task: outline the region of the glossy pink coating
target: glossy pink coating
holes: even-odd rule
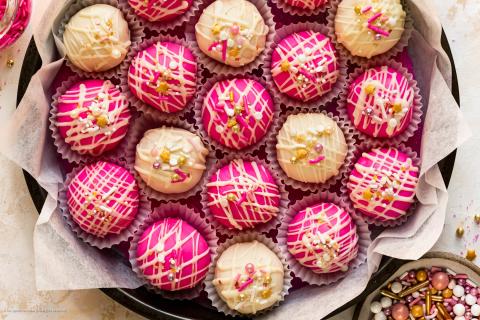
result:
[[[147,20],[151,22],[163,22],[170,21],[178,17],[183,14],[189,9],[192,4],[193,0],[128,0],[129,5],[133,8],[136,14]]]
[[[31,0],[18,0],[19,4],[18,5],[17,12],[10,27],[8,31],[4,36],[0,38],[0,49],[7,47],[13,44],[23,33],[27,27],[30,19],[31,11]],[[6,3],[7,0],[0,0],[0,20],[2,19],[5,13]]]

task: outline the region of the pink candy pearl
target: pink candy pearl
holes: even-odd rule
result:
[[[472,288],[470,291],[470,295],[471,294],[474,296],[476,296],[478,293],[476,288]]]
[[[238,25],[235,24],[231,26],[230,30],[232,34],[236,35],[238,34],[240,30]]]
[[[477,304],[480,304],[480,296],[477,300]]]
[[[315,151],[320,152],[323,150],[323,146],[322,144],[318,144],[316,145],[315,146]]]
[[[432,277],[432,284],[434,288],[440,291],[443,290],[448,287],[449,279],[447,274],[443,272],[436,272]]]
[[[399,303],[396,303],[396,304],[392,306],[392,316],[394,320],[407,320],[409,317],[409,310],[407,306],[403,304]]]
[[[242,37],[237,37],[236,41],[237,45],[242,46],[244,43],[244,38]]]

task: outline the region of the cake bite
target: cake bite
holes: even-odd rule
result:
[[[366,217],[379,222],[385,222],[398,219],[406,215],[409,209],[414,202],[419,173],[419,168],[414,165],[412,159],[406,154],[393,147],[387,148],[377,148],[368,152],[364,152],[361,157],[357,162],[349,177],[348,187],[350,199],[357,210]]]
[[[171,21],[178,17],[182,15],[192,6],[193,0],[128,0],[129,5],[133,8],[135,13],[139,16],[151,22],[166,22]]]
[[[408,127],[413,117],[415,93],[405,76],[393,68],[385,66],[369,69],[363,73],[353,81],[349,88],[347,103],[347,110],[350,120],[358,130],[372,137],[387,138],[394,137],[405,131]]]
[[[193,98],[196,91],[197,65],[196,59],[190,50],[181,44],[165,41],[161,41],[156,43],[144,50],[139,52],[133,60],[129,69],[128,76],[128,85],[131,91],[138,99],[160,111],[168,113],[172,113],[182,111]]]
[[[99,238],[103,238],[107,236],[120,233],[128,227],[137,215],[139,203],[139,190],[135,180],[128,170],[120,166],[108,162],[100,161],[93,164],[83,167],[73,178],[67,187],[67,201],[69,213],[72,219],[81,229],[90,234]]]
[[[148,130],[136,147],[135,169],[146,184],[153,189],[159,192],[169,194],[176,194],[185,192],[193,188],[200,180],[206,168],[206,159],[208,152],[200,138],[193,133],[184,129],[171,127],[162,127],[160,128]]]
[[[202,118],[204,129],[211,138],[226,147],[238,150],[240,150],[256,143],[264,137],[273,122],[274,114],[274,103],[269,93],[258,81],[251,79],[238,78],[238,79],[223,80],[214,84],[205,97],[202,108]]]
[[[268,169],[260,163],[252,161],[245,161],[237,158],[214,173],[207,185],[208,208],[215,219],[222,225],[229,229],[244,230],[269,221],[275,217],[279,213],[280,197],[279,188]]]
[[[174,218],[167,218],[155,222],[146,229],[140,237],[137,244],[136,259],[138,268],[149,284],[162,290],[171,291],[177,291],[191,289],[200,283],[205,277],[211,262],[211,256],[208,244],[203,236],[193,227],[182,219]]]
[[[340,207],[332,203],[323,202],[316,205],[310,206],[301,211],[296,214],[288,226],[287,239],[287,249],[300,264],[318,274],[322,274],[338,272],[345,272],[349,270],[349,263],[356,258],[358,251],[358,236],[355,225],[349,213]]]
[[[57,111],[55,118],[55,124],[61,136],[70,147],[74,151],[82,155],[99,156],[115,148],[124,138],[128,130],[131,114],[126,97],[108,80],[85,80],[74,84],[63,94],[58,98]]]
[[[265,49],[266,39],[269,29],[260,13],[254,4],[246,0],[216,0],[205,9],[200,17],[198,22],[195,26],[196,39],[200,50],[213,59],[233,67],[240,67],[248,64],[255,60],[258,55]]]
[[[131,44],[129,27],[120,10],[112,6],[104,4],[96,4],[84,8],[77,12],[66,24],[63,36],[63,43],[65,47],[65,52],[69,61],[78,68],[87,72],[101,72],[109,70],[117,66],[125,59]]]
[[[307,113],[303,114],[290,115],[279,132],[277,138],[277,159],[281,167],[287,176],[295,180],[307,183],[324,183],[331,178],[337,175],[345,160],[348,149],[347,143],[343,132],[334,120],[321,113]]]
[[[296,100],[305,102],[316,100],[332,90],[339,77],[339,68],[336,51],[329,38],[318,32],[310,31],[301,31],[290,35],[280,41],[276,46],[272,54],[271,73],[274,81],[279,91]]]
[[[385,53],[394,47],[400,40],[404,31],[406,15],[400,0],[384,0],[380,1],[360,0],[342,0],[338,6],[337,13],[335,17],[335,32],[338,41],[354,56],[369,58]]]
[[[227,304],[229,308],[242,314],[255,314],[260,311],[270,307],[281,300],[284,278],[284,271],[283,264],[275,253],[262,243],[255,240],[254,241],[237,243],[226,249],[220,256],[216,264],[215,273],[213,283],[220,298]]]

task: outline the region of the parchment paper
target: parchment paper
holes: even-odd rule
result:
[[[307,287],[290,294],[282,306],[261,317],[265,319],[319,319],[358,295],[365,288],[372,273],[377,269],[382,254],[405,259],[417,259],[430,249],[441,234],[448,197],[437,163],[465,141],[471,135],[468,127],[450,92],[451,82],[451,67],[440,42],[441,27],[438,19],[427,0],[409,0],[410,6],[417,27],[409,45],[417,80],[423,96],[424,106],[429,107],[426,112],[421,153],[422,158],[421,175],[417,196],[420,202],[414,215],[403,226],[385,231],[374,241],[369,249],[368,262],[357,269],[354,274],[333,285],[325,287]],[[11,119],[1,130],[0,150],[10,159],[29,172],[50,193],[37,223],[34,236],[36,281],[38,290],[79,289],[105,287],[135,288],[140,284],[130,269],[118,263],[115,258],[90,247],[79,240],[66,228],[56,208],[57,191],[62,179],[62,173],[57,163],[56,153],[48,128],[48,113],[51,93],[49,88],[64,59],[54,61],[58,56],[51,30],[58,21],[65,2],[53,1],[45,16],[43,27],[34,35],[44,66],[34,77],[21,104]]]

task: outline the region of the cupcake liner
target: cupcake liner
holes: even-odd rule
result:
[[[276,243],[262,235],[252,232],[246,232],[229,239],[218,247],[214,260],[207,275],[205,291],[207,292],[208,298],[216,309],[226,315],[235,316],[248,316],[240,313],[229,308],[227,304],[220,298],[212,282],[215,277],[215,270],[218,259],[227,248],[237,243],[248,242],[256,240],[262,243],[275,253],[276,253],[284,267],[284,276],[283,289],[281,295],[281,299],[269,308],[262,310],[255,314],[255,316],[266,313],[279,305],[284,299],[292,285],[291,286],[292,277],[290,273],[291,271],[286,261],[285,257]]]
[[[69,144],[65,142],[65,139],[61,136],[56,124],[56,118],[58,110],[58,98],[62,95],[73,85],[83,80],[85,80],[77,75],[71,76],[61,83],[60,87],[56,88],[56,93],[52,96],[52,100],[49,117],[50,125],[49,123],[49,128],[52,134],[53,142],[62,158],[71,163],[92,162],[102,160],[109,158],[115,159],[122,158],[126,149],[127,144],[126,139],[131,128],[132,120],[133,122],[135,116],[133,110],[131,110],[131,106],[129,106],[132,114],[127,134],[117,146],[112,150],[108,151],[101,155],[96,157],[88,154],[83,155],[73,150]]]
[[[371,243],[370,232],[366,223],[356,215],[351,204],[341,197],[334,193],[328,192],[318,192],[297,201],[294,205],[290,206],[279,230],[278,242],[283,253],[286,257],[289,265],[295,276],[310,284],[319,286],[331,284],[349,276],[359,266],[367,261],[367,251]],[[357,228],[357,232],[359,239],[358,243],[359,247],[357,257],[349,263],[349,268],[347,272],[337,272],[326,274],[320,274],[314,273],[311,269],[300,264],[288,250],[287,243],[287,234],[289,224],[298,212],[309,206],[315,205],[321,202],[330,202],[335,204],[342,208],[350,214]]]
[[[233,229],[229,229],[220,223],[218,221],[211,213],[208,204],[208,194],[206,185],[201,192],[201,203],[208,220],[219,234],[229,236],[234,236],[240,233],[255,231],[259,233],[266,233],[277,228],[281,223],[289,205],[288,192],[286,191],[284,186],[272,170],[271,166],[267,164],[265,160],[249,155],[239,156],[235,154],[231,154],[218,161],[208,169],[207,177],[207,184],[210,180],[210,178],[218,170],[232,161],[236,159],[241,159],[245,161],[253,161],[261,164],[268,169],[275,180],[280,192],[280,202],[279,211],[276,217],[273,217],[270,221],[258,225],[251,229],[239,230]]]
[[[414,136],[422,121],[423,109],[422,99],[418,85],[412,74],[400,63],[394,60],[383,58],[369,62],[354,70],[349,76],[349,84],[346,89],[341,94],[337,109],[341,117],[347,120],[353,129],[355,129],[355,136],[359,138],[359,141],[363,141],[372,144],[376,141],[380,141],[384,144],[395,146],[406,141],[413,136]],[[388,66],[394,68],[406,78],[414,91],[413,112],[412,120],[406,130],[394,137],[388,138],[376,138],[359,131],[352,122],[348,114],[347,107],[347,103],[350,84],[365,71],[378,66]]]
[[[117,66],[109,70],[101,72],[88,72],[79,68],[69,61],[68,57],[65,57],[66,65],[76,74],[84,78],[92,78],[96,79],[109,78],[118,78],[122,69],[128,62],[131,58],[133,53],[132,48],[135,44],[141,42],[143,37],[145,36],[143,27],[134,15],[123,7],[119,5],[118,0],[76,0],[71,4],[70,4],[64,14],[64,17],[60,24],[57,33],[58,38],[62,41],[66,25],[69,21],[77,12],[86,7],[96,4],[108,4],[121,10],[125,19],[128,24],[130,32],[131,45],[125,59]]]
[[[331,5],[329,1],[324,5],[319,7],[312,10],[302,8],[289,5],[285,0],[271,0],[273,4],[284,12],[291,15],[296,16],[309,16],[307,17],[318,15],[327,11]]]
[[[195,100],[194,108],[195,126],[199,129],[199,133],[205,141],[206,139],[214,150],[218,150],[225,154],[236,154],[240,157],[242,155],[247,153],[251,154],[263,147],[273,131],[275,121],[280,115],[280,106],[277,102],[276,96],[273,93],[269,88],[268,83],[261,78],[247,74],[242,76],[226,75],[217,75],[207,80],[202,86],[201,90],[199,91]],[[225,146],[210,137],[203,125],[202,116],[202,111],[204,100],[209,92],[216,83],[224,80],[235,79],[237,78],[248,79],[257,81],[265,88],[273,100],[274,106],[274,111],[272,123],[264,136],[256,143],[239,150],[233,149]]]
[[[224,64],[209,57],[199,48],[196,40],[195,29],[195,25],[197,24],[199,16],[190,23],[186,28],[185,35],[188,42],[192,44],[194,51],[199,58],[199,62],[207,69],[211,72],[216,74],[233,75],[238,75],[247,73],[257,69],[263,64],[267,56],[269,47],[271,46],[275,32],[275,23],[273,19],[273,15],[270,8],[265,0],[247,0],[255,5],[263,18],[267,27],[270,29],[266,39],[265,48],[256,58],[254,61],[242,67],[234,67]],[[208,0],[206,4],[211,4],[212,0]]]
[[[400,39],[396,45],[388,51],[382,54],[375,56],[370,59],[357,56],[353,56],[350,51],[337,41],[337,37],[335,31],[335,17],[337,13],[338,6],[343,0],[331,0],[331,6],[328,12],[327,21],[327,25],[329,29],[329,34],[332,35],[332,40],[335,44],[341,55],[347,58],[347,60],[358,65],[363,65],[363,64],[373,60],[374,61],[381,58],[384,59],[392,58],[402,52],[407,46],[414,28],[414,23],[408,5],[406,1],[402,1],[403,8],[406,13],[406,17],[405,21],[404,30]]]
[[[129,252],[129,261],[135,274],[144,281],[144,284],[147,289],[161,295],[165,298],[173,300],[190,300],[198,297],[203,290],[205,279],[192,288],[178,291],[169,291],[163,290],[148,283],[138,266],[136,258],[136,254],[138,243],[142,234],[150,225],[159,220],[170,217],[180,218],[188,223],[198,231],[205,239],[209,245],[212,262],[218,245],[218,239],[215,232],[207,222],[199,216],[200,214],[188,206],[175,202],[171,202],[157,206],[145,220],[143,225],[137,231],[133,239],[130,243]]]
[[[127,63],[123,65],[121,69],[120,86],[122,90],[125,94],[131,105],[135,107],[141,113],[150,115],[154,117],[159,116],[176,118],[179,117],[185,117],[185,113],[189,112],[195,103],[195,97],[192,97],[183,110],[173,113],[169,113],[161,111],[137,98],[131,91],[128,84],[128,76],[130,65],[137,54],[151,46],[156,42],[163,41],[171,42],[185,47],[191,50],[193,54],[197,57],[197,63],[196,84],[197,90],[200,85],[202,77],[202,72],[203,70],[198,62],[198,57],[196,56],[191,44],[186,41],[175,36],[165,35],[160,35],[158,36],[149,38],[140,43],[137,43],[131,47],[132,55],[127,59]]]
[[[281,181],[294,188],[304,191],[308,191],[315,192],[319,190],[328,190],[338,182],[343,179],[344,175],[348,172],[350,166],[354,158],[354,152],[356,148],[356,144],[353,133],[354,131],[347,122],[347,121],[340,117],[324,111],[312,112],[309,113],[322,113],[335,121],[344,134],[348,148],[344,163],[340,169],[338,174],[332,177],[324,183],[307,183],[295,180],[287,176],[278,162],[276,146],[277,142],[277,136],[288,116],[303,113],[298,110],[288,111],[280,117],[280,118],[275,124],[274,134],[270,135],[267,144],[267,160],[271,165],[274,172],[276,172]]]
[[[336,45],[332,40],[332,43],[337,51],[337,58],[339,74],[338,78],[331,91],[328,92],[319,98],[312,101],[306,101],[306,102],[294,99],[280,91],[274,81],[271,72],[272,55],[279,42],[293,33],[304,31],[312,31],[321,33],[331,39],[328,28],[324,25],[318,23],[308,22],[303,23],[296,23],[287,25],[277,30],[273,42],[269,48],[267,58],[265,62],[265,71],[264,76],[266,79],[267,83],[271,84],[272,90],[279,101],[287,106],[307,110],[317,107],[323,107],[341,94],[345,90],[347,81],[347,61],[340,53]]]
[[[127,136],[126,159],[128,164],[134,167],[136,154],[136,147],[137,145],[143,137],[144,133],[150,129],[159,128],[163,126],[170,127],[175,127],[184,129],[198,135],[193,126],[178,118],[171,118],[153,117],[149,115],[143,115],[136,120],[129,133]],[[207,180],[207,171],[209,167],[211,167],[215,157],[206,141],[202,140],[205,146],[209,151],[209,155],[207,156],[206,167],[207,168],[199,182],[191,189],[185,192],[176,194],[168,194],[157,191],[147,185],[139,175],[136,170],[133,170],[134,175],[140,187],[149,199],[154,199],[160,201],[165,201],[182,199],[186,199],[197,194],[201,191]]]
[[[150,207],[151,205],[144,194],[139,189],[139,205],[137,214],[135,218],[128,227],[118,234],[110,234],[103,238],[97,237],[85,231],[74,221],[69,212],[67,198],[67,190],[74,177],[79,173],[84,166],[74,167],[71,172],[67,174],[63,186],[59,191],[58,204],[61,214],[69,228],[83,241],[94,247],[101,249],[110,248],[123,242],[132,239],[135,235],[138,229],[142,227],[144,221],[151,211]],[[133,175],[131,168],[123,161],[111,159],[106,161],[120,166],[128,170]]]
[[[375,148],[392,147],[391,145],[382,143],[381,141],[369,141],[363,143],[358,146],[354,153],[353,161],[351,163],[348,169],[348,173],[343,177],[340,189],[340,194],[344,195],[345,199],[351,206],[358,216],[366,222],[367,224],[386,228],[399,226],[405,223],[411,215],[415,212],[418,200],[415,197],[415,200],[405,215],[396,219],[387,221],[379,221],[362,214],[361,212],[355,209],[349,195],[349,190],[348,186],[350,174],[359,158],[361,157],[363,153]],[[419,168],[421,167],[421,160],[417,153],[410,147],[405,146],[404,143],[394,147],[409,156],[412,160],[413,165]]]
[[[154,31],[158,33],[170,31],[190,21],[199,11],[203,3],[203,0],[193,0],[192,4],[188,10],[184,14],[169,21],[159,22],[152,22],[136,14],[134,9],[128,4],[128,0],[119,0],[119,6],[135,15],[137,18],[145,28],[151,31]]]

